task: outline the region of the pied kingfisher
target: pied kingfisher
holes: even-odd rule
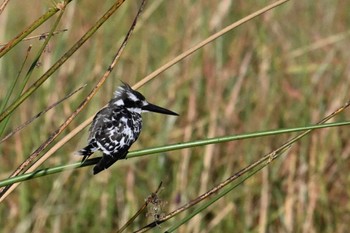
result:
[[[93,169],[93,173],[94,175],[109,167],[118,160],[125,158],[131,145],[136,141],[140,133],[142,126],[142,120],[141,113],[150,111],[165,114],[178,116],[179,114],[147,102],[142,94],[134,90],[127,84],[124,83],[115,92],[107,107],[100,110],[95,116],[89,131],[88,145],[76,153],[79,155],[84,156],[82,162],[86,160],[91,155],[98,150],[102,151],[103,155],[101,159]]]

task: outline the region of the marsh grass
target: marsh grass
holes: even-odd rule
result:
[[[177,119],[151,114],[145,115],[143,132],[133,150],[200,139],[274,129],[297,127],[314,123],[344,104],[349,98],[349,54],[347,50],[349,43],[347,23],[349,19],[346,2],[321,1],[317,4],[290,1],[285,4],[250,21],[217,39],[161,74],[140,89],[150,101],[177,111],[181,115]],[[282,134],[184,149],[120,161],[99,176],[92,176],[89,168],[68,171],[24,182],[0,204],[0,223],[3,232],[114,232],[125,224],[144,204],[147,197],[163,182],[159,197],[164,203],[161,214],[167,214],[192,200],[285,142],[292,135]],[[284,155],[225,195],[217,202],[200,211],[195,217],[181,226],[178,232],[267,232],[344,232],[349,220],[349,185],[347,172],[349,168],[349,134],[347,126],[316,131],[296,144]],[[136,29],[115,70],[88,105],[54,141],[59,141],[76,129],[109,100],[120,79],[133,84],[184,51],[228,25],[269,4],[267,1],[256,2],[223,0],[219,2],[207,1],[149,1]],[[108,66],[111,58],[125,36],[139,5],[127,0],[118,11],[97,30],[95,34],[11,114],[3,136],[41,110],[62,98],[83,84],[87,84],[83,91],[59,105],[0,145],[0,180],[4,179],[59,127],[89,93]],[[27,89],[62,56],[114,2],[108,0],[103,3],[70,1],[57,28],[69,30],[52,36],[40,59],[40,66],[35,68],[27,85]],[[51,7],[53,2],[35,3],[10,1],[0,16],[6,28],[0,40],[8,41]],[[8,90],[19,71],[29,45],[33,46],[23,70],[28,70],[43,40],[31,40],[19,43],[2,58],[0,64],[2,90]],[[84,145],[88,132],[84,129],[67,143],[60,145],[44,164],[46,168],[78,161],[71,153]],[[139,229],[154,220],[154,215],[144,212],[127,228],[127,232]],[[154,229],[156,233],[172,228],[190,215],[192,208]],[[56,15],[29,35],[36,35],[52,30]],[[16,87],[8,103],[12,103],[21,88]],[[349,114],[345,112],[336,117],[336,121],[346,120]],[[32,9],[36,10],[18,13],[18,9]],[[7,92],[1,91],[0,96],[3,101]],[[23,83],[24,75],[18,80]]]

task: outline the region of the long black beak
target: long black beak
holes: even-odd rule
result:
[[[164,108],[158,106],[150,103],[148,103],[148,104],[142,107],[142,110],[153,112],[159,113],[163,114],[172,115],[178,116],[178,114],[174,112]]]

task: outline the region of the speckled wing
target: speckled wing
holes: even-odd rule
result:
[[[91,140],[94,140],[98,146],[99,150],[103,151],[103,158],[99,162],[94,168],[94,174],[95,174],[107,168],[119,159],[125,158],[129,148],[137,139],[139,135],[142,126],[141,115],[139,114],[131,113],[125,109],[116,107],[114,108],[106,108],[101,110],[96,116],[91,128],[90,136]]]
[[[103,119],[108,117],[110,116],[112,112],[110,108],[106,107],[102,109],[97,113],[96,114],[94,118],[91,126],[89,130],[89,134],[88,141],[89,142],[93,139],[94,139],[96,132],[100,130],[102,127],[104,121]]]
[[[102,127],[103,122],[103,118],[109,116],[111,112],[107,107],[102,109],[95,115],[95,116],[89,130],[88,145],[75,153],[78,155],[84,156],[82,160],[83,163],[88,157],[90,157],[96,150],[100,150],[96,142],[95,138],[96,132],[100,130]]]

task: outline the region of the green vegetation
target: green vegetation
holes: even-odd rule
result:
[[[1,232],[116,232],[143,206],[142,211],[124,232],[135,231],[193,201],[233,175],[262,158],[299,133],[295,131],[281,134],[275,130],[313,125],[346,103],[350,98],[349,53],[349,4],[345,1],[289,1],[245,23],[215,40],[169,68],[139,89],[151,102],[178,112],[180,116],[176,118],[153,114],[144,114],[144,126],[139,140],[133,145],[129,158],[118,162],[109,169],[96,176],[92,175],[91,166],[61,171],[68,167],[76,167],[81,158],[72,154],[86,144],[87,131],[88,119],[108,101],[122,80],[133,85],[169,61],[225,27],[272,3],[271,1],[211,1],[207,0],[187,1],[148,1],[130,39],[113,71],[90,98],[86,98],[102,78],[130,28],[141,2],[125,1],[118,9],[118,1],[71,1],[66,5],[49,1],[9,1],[0,15],[0,44],[4,44],[23,32],[29,32],[22,38],[28,38],[52,31],[54,35],[22,40],[7,50],[0,50],[0,141],[20,125],[85,84],[84,88],[57,105],[0,144],[0,181],[6,180],[27,157],[37,150],[39,157],[33,156],[33,162],[45,154],[47,160],[37,169],[56,168],[58,173],[24,181],[0,203],[0,220]],[[203,201],[153,228],[152,232],[178,231],[184,232],[343,232],[348,229],[350,208],[349,141],[349,108],[331,120],[344,125],[315,130],[286,150],[274,161],[268,160],[238,178]],[[84,100],[86,103],[68,125],[61,126],[79,107]],[[60,133],[41,151],[40,147],[60,128]],[[228,139],[208,145],[205,138]],[[195,146],[181,143],[202,140],[203,144]],[[268,136],[262,137],[256,133],[269,130],[273,132]],[[179,144],[186,148],[173,150],[170,145]],[[111,17],[100,18],[109,8]],[[64,142],[75,130],[79,134]],[[253,136],[246,138],[242,135],[253,132]],[[147,148],[156,148],[157,153],[152,152]],[[163,182],[156,195],[152,194]]]

